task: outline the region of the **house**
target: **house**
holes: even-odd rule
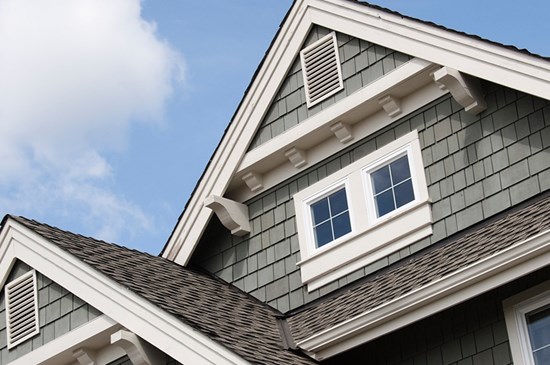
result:
[[[0,273],[4,289],[0,300],[0,348],[0,364],[156,365],[225,364],[549,364],[550,357],[550,59],[418,20],[363,2],[347,0],[296,0],[283,22],[211,160],[159,257],[70,233],[23,217],[5,216],[0,232]]]

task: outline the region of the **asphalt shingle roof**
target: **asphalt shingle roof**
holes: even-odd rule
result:
[[[10,217],[113,280],[125,287],[231,350],[253,364],[316,364],[316,362],[302,354],[284,349],[276,320],[281,313],[212,275],[183,267],[166,259],[79,235],[21,217]]]
[[[317,302],[292,315],[287,319],[295,341],[303,340],[318,332],[328,329],[342,322],[397,298],[468,266],[480,260],[491,256],[513,245],[537,234],[550,229],[550,194],[511,211],[488,223],[482,222],[478,228],[428,249],[416,256],[377,275],[370,277],[335,296]]]

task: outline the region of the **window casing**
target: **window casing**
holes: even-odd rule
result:
[[[303,283],[307,283],[309,291],[316,289],[398,250],[431,233],[431,215],[418,134],[414,131],[385,146],[338,171],[315,184],[295,194],[294,199],[302,261],[298,263],[301,270]],[[348,205],[349,226],[340,225],[345,233],[317,242],[316,222],[312,209],[317,203],[344,189]]]
[[[512,297],[504,301],[504,308],[507,331],[508,331],[514,364],[523,365],[541,365],[550,363],[550,281],[549,281]]]

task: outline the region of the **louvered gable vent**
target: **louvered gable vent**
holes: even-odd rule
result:
[[[343,89],[343,83],[337,44],[336,35],[334,32],[324,37],[302,50],[300,54],[302,66],[306,96],[307,106],[310,107]]]
[[[5,288],[6,306],[6,316],[7,330],[8,348],[15,346],[30,338],[39,332],[37,291],[36,282],[36,274],[34,270],[8,283]]]

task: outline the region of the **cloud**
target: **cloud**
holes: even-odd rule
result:
[[[0,162],[0,208],[30,214],[41,208],[59,215],[65,214],[62,209],[77,208],[73,213],[85,222],[93,218],[95,230],[115,239],[132,227],[149,227],[151,219],[136,205],[113,193],[110,184],[117,177],[105,156],[111,152],[124,152],[130,129],[137,123],[158,123],[162,120],[165,103],[174,92],[174,87],[183,80],[184,69],[181,55],[158,37],[154,23],[142,19],[140,0],[0,0]]]

